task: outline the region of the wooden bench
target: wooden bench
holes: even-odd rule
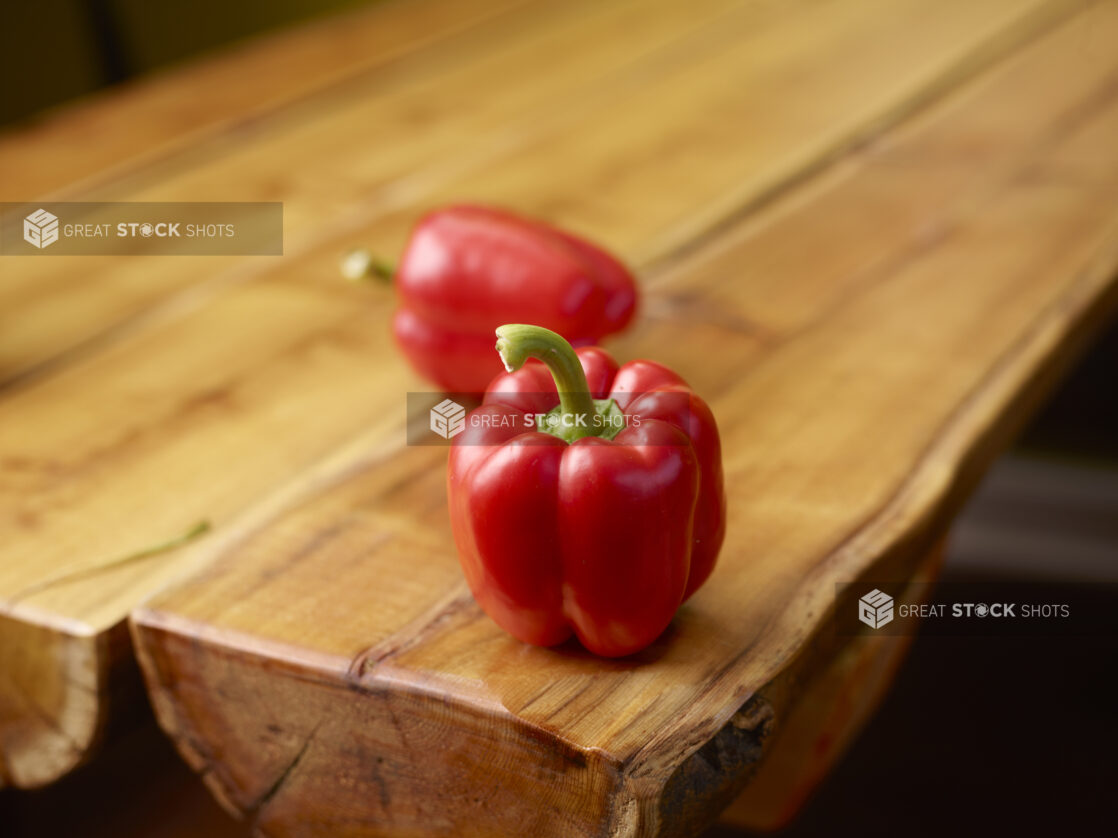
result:
[[[836,585],[883,574],[917,581],[935,577],[939,544],[969,491],[1090,336],[1114,314],[1118,283],[1118,3],[1054,0],[794,2],[429,0],[385,3],[104,95],[0,137],[2,200],[283,200],[284,257],[0,257],[0,552],[0,781],[24,788],[48,784],[84,762],[144,700],[135,661],[161,726],[222,803],[269,834],[691,834],[733,800],[739,822],[767,826],[786,820],[871,711],[904,647],[904,638],[835,634]],[[459,573],[445,509],[445,449],[404,444],[404,393],[428,389],[397,355],[386,327],[393,301],[388,290],[347,285],[336,275],[339,254],[359,244],[392,256],[421,210],[461,198],[508,205],[585,233],[619,253],[641,274],[645,301],[636,327],[609,345],[620,358],[655,357],[680,370],[711,404],[722,429],[729,502],[729,534],[715,575],[653,647],[629,660],[603,661],[572,648],[529,648],[504,635],[473,603]],[[204,519],[213,530],[178,549],[136,556]]]

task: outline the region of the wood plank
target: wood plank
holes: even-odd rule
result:
[[[774,732],[764,758],[742,793],[721,813],[720,822],[758,831],[775,831],[789,823],[871,717],[887,693],[913,639],[912,635],[866,634],[852,639],[832,636],[817,644],[825,649],[823,662],[813,667],[802,667],[809,680],[798,687],[781,724]],[[898,601],[915,604],[926,602],[943,564],[945,548],[942,540],[916,569],[907,588],[898,595]]]
[[[401,79],[386,78],[370,111],[344,97],[322,106],[322,121],[280,118],[258,135],[217,142],[202,153],[115,183],[123,195],[192,197],[241,181],[263,190],[270,176],[307,195],[301,253],[216,276],[207,287],[178,297],[87,357],[7,395],[0,429],[5,562],[0,563],[0,597],[15,634],[33,628],[37,640],[16,640],[28,659],[8,677],[3,732],[7,783],[44,783],[87,755],[107,723],[118,668],[128,665],[119,627],[134,605],[233,544],[256,525],[361,462],[407,478],[424,455],[393,459],[400,446],[399,393],[423,387],[396,356],[382,326],[391,303],[336,282],[335,255],[355,240],[397,244],[416,207],[448,182],[555,216],[579,228],[599,225],[638,266],[681,244],[670,232],[677,223],[694,235],[693,216],[714,222],[707,205],[750,204],[762,191],[860,137],[859,126],[895,119],[981,63],[1026,38],[1066,4],[946,4],[931,21],[913,17],[922,4],[871,1],[855,6],[764,4],[723,11],[711,0],[707,12],[681,28],[676,4],[662,3],[664,18],[650,19],[646,2],[549,11],[540,20],[565,23],[527,37],[517,26],[479,27],[429,69],[418,58]],[[138,299],[165,274],[191,280],[192,262],[177,259],[172,267],[129,258],[73,263],[58,257],[33,261],[71,271],[64,289],[44,275],[4,332],[25,365],[57,349],[50,334],[73,340],[83,329],[117,316],[121,286]],[[415,134],[413,109],[457,74],[495,90],[477,114],[460,108],[461,87],[440,94],[432,120],[453,119],[479,149],[427,173],[407,174],[408,152],[368,153],[366,120],[392,113],[398,143]],[[683,121],[700,133],[727,106],[746,103],[737,129],[751,137],[774,72],[798,104],[783,116],[764,121],[766,140],[727,170],[729,158],[669,154],[656,168],[658,178],[637,178],[629,167],[681,142]],[[213,522],[217,533],[186,548],[121,565],[113,560],[176,536],[201,518]],[[817,63],[821,49],[841,66],[884,36],[913,35],[912,49],[875,53],[881,72],[872,74],[856,60],[848,75]],[[582,48],[569,68],[515,85],[517,62],[564,56],[576,41]],[[428,537],[433,589],[458,575],[435,518]],[[598,202],[581,203],[582,196],[612,194],[609,174],[616,165],[624,175],[615,185],[629,208],[606,225]],[[729,344],[746,357],[759,349],[754,336],[724,328],[692,341],[693,346]],[[415,507],[377,516],[376,527],[410,527],[435,494]],[[307,148],[327,148],[318,185],[295,169]],[[671,328],[662,321],[635,335],[626,350],[655,347]],[[828,139],[799,145],[794,155],[772,157],[784,142],[796,144],[806,124],[818,127]],[[507,165],[536,185],[530,196],[502,173]],[[346,186],[345,160],[363,161],[368,170]],[[849,119],[833,112],[834,100],[860,104]],[[580,43],[584,19],[597,28],[600,42]],[[695,87],[694,104],[674,80],[681,74]],[[333,211],[312,223],[309,209],[317,201]],[[434,143],[462,142],[449,126]],[[580,139],[617,132],[617,144]],[[728,88],[722,74],[733,71],[746,81]],[[473,169],[495,175],[487,192]],[[891,69],[916,66],[898,85]],[[555,100],[532,102],[540,89],[555,91]],[[665,119],[665,103],[679,110],[678,120]],[[36,745],[47,736],[61,743],[50,749]],[[784,174],[766,177],[768,162]],[[354,220],[329,227],[346,213]]]
[[[828,659],[816,654],[835,606],[835,583],[877,574],[910,575],[980,475],[1068,360],[1118,305],[1118,56],[1101,51],[1084,61],[1084,46],[1118,38],[1118,4],[1105,2],[950,97],[943,105],[737,228],[659,279],[647,322],[621,346],[624,357],[648,352],[687,372],[697,390],[709,396],[723,431],[730,510],[728,540],[716,573],[655,645],[632,659],[603,662],[568,646],[551,651],[523,646],[502,633],[475,606],[460,581],[445,513],[440,455],[422,447],[359,456],[282,513],[242,532],[221,559],[134,614],[133,633],[160,721],[223,802],[271,835],[293,834],[308,824],[335,834],[435,832],[646,835],[690,833],[747,780],[765,751],[768,732],[794,717],[796,689]]]
[[[287,256],[307,256],[326,239],[341,240],[339,248],[366,242],[389,254],[397,252],[418,211],[433,204],[466,198],[506,203],[591,231],[641,262],[663,257],[718,222],[905,115],[1079,4],[1078,0],[951,2],[933,9],[921,0],[863,0],[855,4],[759,3],[706,0],[682,6],[662,0],[583,2],[524,7],[495,17],[321,95],[304,97],[244,123],[221,124],[199,141],[174,145],[175,151],[104,177],[80,194],[97,200],[285,200]],[[275,261],[264,257],[209,257],[200,269],[198,260],[58,257],[6,261],[0,303],[6,322],[0,333],[0,381],[41,373],[133,330],[197,297],[199,284],[219,289],[269,272]],[[628,229],[634,212],[657,224],[654,235]],[[655,165],[660,198],[650,200],[647,170]],[[332,274],[332,256],[314,263],[313,275]],[[218,73],[205,75],[198,89],[223,88]],[[558,168],[569,173],[559,185],[550,174]]]
[[[270,200],[285,199],[286,255],[300,255],[355,224],[354,213],[364,205],[374,212],[386,202],[393,207],[416,197],[414,182],[436,181],[449,162],[452,173],[481,153],[488,160],[565,100],[579,99],[589,79],[610,90],[602,76],[647,75],[645,63],[663,64],[658,52],[718,12],[720,0],[710,0],[708,16],[677,12],[664,2],[580,3],[526,7],[517,14],[493,20],[380,73],[367,74],[356,83],[297,102],[239,130],[235,127],[152,163],[122,173],[96,188],[95,197],[102,200]],[[58,258],[18,261],[0,289],[0,300],[11,321],[0,334],[0,378],[14,379],[37,367],[102,336],[107,327],[129,325],[130,318],[165,300],[172,310],[181,304],[181,288],[196,297],[200,283],[197,261],[174,258]],[[209,257],[200,281],[218,289],[270,271],[275,259]],[[334,275],[333,252],[312,273]],[[474,153],[463,153],[466,138],[477,137]],[[479,101],[475,90],[492,91]]]
[[[241,129],[268,114],[333,87],[353,82],[354,78],[523,3],[519,0],[429,0],[421,4],[389,0],[251,40],[207,59],[138,79],[39,115],[0,134],[0,201],[81,200],[99,185],[200,144],[216,134]]]

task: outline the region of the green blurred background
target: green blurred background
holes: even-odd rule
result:
[[[245,37],[354,6],[368,4],[366,0],[148,0],[34,0],[30,2],[5,2],[0,38],[0,123],[6,124],[26,119],[45,109],[111,84],[165,67]]]

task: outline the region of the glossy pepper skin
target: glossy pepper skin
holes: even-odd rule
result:
[[[453,440],[448,467],[449,512],[464,574],[478,603],[501,627],[522,641],[549,647],[575,634],[589,651],[611,658],[636,652],[653,642],[666,628],[680,604],[705,582],[713,569],[725,532],[725,501],[718,430],[710,409],[673,371],[651,361],[634,361],[619,367],[606,351],[592,346],[570,354],[569,364],[586,375],[582,385],[594,399],[614,399],[628,425],[611,439],[588,435],[571,441],[532,428],[525,416],[566,411],[572,399],[559,396],[578,375],[552,373],[559,361],[546,350],[528,353],[547,363],[532,362],[491,382],[482,405],[467,417],[466,430]],[[501,352],[514,368],[524,363],[524,352]],[[508,325],[501,332],[533,328]]]
[[[636,282],[628,270],[607,252],[562,230],[500,210],[478,206],[455,206],[430,213],[420,220],[411,235],[395,277],[399,305],[393,319],[393,331],[399,347],[417,371],[449,392],[481,392],[502,369],[493,349],[493,330],[505,322],[532,322],[557,332],[576,345],[588,345],[624,328],[633,316],[637,300]]]

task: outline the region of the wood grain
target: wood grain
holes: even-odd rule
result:
[[[812,666],[800,666],[799,674],[806,682],[793,684],[797,695],[789,703],[790,709],[768,747],[768,753],[744,789],[722,813],[719,822],[758,831],[775,831],[788,824],[872,715],[892,684],[893,677],[913,639],[911,635],[867,634],[855,638],[829,637],[814,645],[813,653],[818,659]],[[945,547],[941,541],[913,572],[909,586],[896,597],[901,602],[916,604],[926,601],[944,561]]]
[[[602,662],[572,646],[538,650],[510,640],[476,608],[460,580],[445,514],[438,449],[388,447],[374,433],[300,499],[240,530],[209,567],[134,613],[133,633],[160,722],[222,801],[270,835],[330,834],[691,834],[750,778],[776,732],[797,717],[797,689],[837,658],[823,652],[838,582],[913,576],[979,476],[1058,374],[1118,304],[1118,57],[1103,47],[1118,37],[1118,3],[1098,4],[962,87],[933,109],[851,156],[756,216],[743,219],[657,277],[644,324],[617,347],[624,357],[648,353],[682,370],[709,399],[722,427],[729,498],[729,537],[716,573],[653,647],[630,659]]]
[[[242,43],[207,60],[135,80],[40,115],[0,135],[0,201],[80,200],[116,179],[176,155],[227,132],[242,130],[273,112],[358,81],[363,76],[446,37],[523,4],[523,0],[432,0],[419,4],[390,0]]]
[[[1079,0],[988,0],[929,5],[921,0],[864,0],[852,3],[700,1],[683,5],[662,0],[578,1],[559,4],[522,4],[498,14],[471,2],[435,28],[443,37],[416,35],[424,11],[371,20],[360,29],[382,22],[371,49],[398,34],[402,45],[332,86],[333,65],[307,74],[319,87],[293,82],[290,94],[235,119],[256,87],[223,84],[233,70],[219,68],[177,81],[190,101],[174,111],[186,119],[210,98],[218,99],[207,129],[175,138],[155,116],[158,153],[119,165],[66,192],[72,200],[284,200],[287,257],[306,258],[305,277],[332,276],[337,250],[368,243],[387,255],[397,253],[419,210],[451,200],[470,199],[506,203],[592,233],[641,262],[663,258],[717,222],[886,127],[1081,4]],[[0,290],[0,381],[26,381],[191,306],[200,296],[270,273],[276,261],[269,257],[212,257],[200,271],[197,259],[67,258],[8,260]],[[278,59],[256,56],[247,77],[258,78],[256,64]],[[100,159],[95,148],[88,152],[92,172]],[[16,148],[40,147],[29,135]],[[428,14],[443,21],[437,5]]]
[[[297,38],[165,80],[166,108],[198,128],[184,135],[166,122],[160,83],[79,111],[5,145],[25,188],[98,199],[284,199],[289,233],[284,259],[7,259],[0,289],[0,369],[11,385],[0,407],[0,477],[4,651],[24,659],[7,678],[0,726],[9,783],[41,785],[86,758],[104,734],[113,695],[127,696],[128,646],[114,640],[128,612],[147,597],[228,550],[274,515],[365,463],[408,482],[430,455],[400,452],[399,393],[424,386],[406,370],[385,335],[390,300],[337,282],[336,256],[358,242],[393,254],[420,208],[461,197],[506,202],[588,232],[649,272],[664,273],[684,253],[845,151],[849,152],[1071,14],[1081,3],[1002,0],[939,4],[869,0],[857,3],[624,2],[559,4],[467,3],[448,16],[441,5],[385,7],[348,31],[332,24]],[[445,552],[438,494],[431,488],[410,509],[387,505],[374,516],[378,533],[411,528],[420,512],[434,516],[428,531],[411,535],[433,563],[418,574],[434,591],[457,582],[457,570]],[[650,301],[651,324],[622,346],[624,352],[660,353],[662,340],[676,341],[667,309],[692,319],[682,285]],[[756,335],[736,328],[732,308],[689,343],[696,349],[719,347],[745,360],[761,348]],[[34,146],[60,150],[75,133],[91,137],[87,150],[60,168],[76,182],[40,175]],[[216,532],[185,548],[121,565],[115,560],[174,537],[204,518]],[[306,68],[287,89],[263,95],[254,78],[286,57]],[[394,44],[367,60],[355,53],[368,26],[378,30],[370,44]],[[152,152],[125,161],[135,150],[117,119],[151,141]],[[372,641],[363,623],[343,653],[347,660]]]

